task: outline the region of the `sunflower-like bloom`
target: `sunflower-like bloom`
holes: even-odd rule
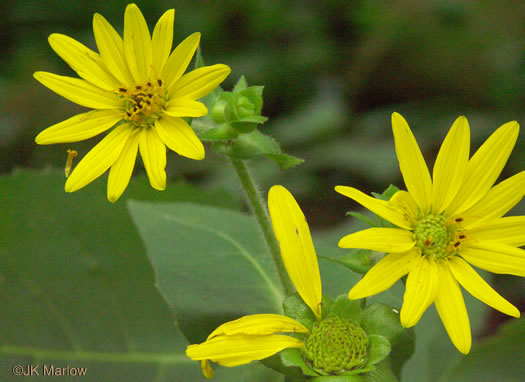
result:
[[[417,323],[429,305],[434,303],[451,340],[460,352],[467,354],[471,346],[470,324],[459,284],[475,297],[503,313],[516,317],[520,316],[519,311],[489,286],[469,264],[494,273],[525,276],[525,250],[516,247],[525,245],[525,216],[501,217],[523,198],[525,187],[525,170],[492,187],[503,168],[515,144],[519,130],[518,122],[506,123],[494,132],[469,160],[470,133],[467,119],[461,116],[455,121],[442,144],[434,166],[432,179],[421,152],[407,123],[401,115],[393,113],[392,123],[396,151],[401,171],[408,191],[399,191],[388,201],[375,199],[351,187],[337,186],[336,191],[352,199],[399,228],[371,228],[345,236],[339,241],[339,246],[345,248],[362,248],[388,253],[349,292],[350,299],[358,299],[385,291],[402,277],[408,274],[400,319],[403,327],[411,327]]]
[[[186,353],[189,358],[200,361],[204,375],[209,378],[213,377],[213,372],[209,364],[209,360],[224,366],[231,367],[266,358],[286,348],[304,348],[304,342],[292,336],[277,333],[309,333],[308,329],[300,323],[289,317],[276,314],[256,314],[246,316],[222,325],[212,332],[204,343],[188,346]],[[300,208],[291,194],[283,186],[273,186],[269,191],[268,204],[275,235],[280,245],[282,258],[286,269],[299,294],[319,320],[321,317],[321,307],[322,291],[320,274],[316,255],[308,225]]]
[[[139,149],[152,187],[163,191],[166,186],[166,146],[181,155],[192,159],[201,160],[205,155],[203,145],[191,128],[182,117],[199,117],[207,114],[207,108],[196,100],[208,94],[222,82],[230,72],[230,67],[221,64],[203,67],[184,74],[199,44],[200,33],[191,34],[171,53],[175,10],[168,10],[158,21],[151,36],[142,13],[134,3],[126,7],[124,18],[124,39],[119,35],[103,16],[95,14],[93,20],[94,35],[99,54],[73,39],[62,34],[50,34],[49,41],[51,47],[81,78],[72,78],[45,72],[35,72],[34,77],[48,88],[71,101],[94,110],[80,114],[50,127],[40,133],[36,138],[37,144],[47,144],[75,142],[87,139],[113,128],[79,163],[66,181],[65,192],[73,192],[85,186],[110,168],[107,192],[108,199],[113,202],[119,198],[129,183]]]

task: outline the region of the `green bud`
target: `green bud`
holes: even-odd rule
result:
[[[225,122],[226,120],[227,109],[229,106],[228,107],[228,102],[224,100],[217,100],[217,101],[213,103],[210,113],[210,115],[213,120],[216,124],[221,124]]]
[[[340,375],[346,372],[363,367],[367,363],[369,339],[367,335],[360,326],[347,319],[343,319],[337,316],[330,316],[314,325],[310,335],[305,342],[305,347],[303,350],[303,357],[308,365],[322,374],[327,375]]]
[[[243,96],[241,96],[237,101],[237,109],[238,117],[241,119],[248,117],[249,117],[256,114],[255,107],[255,106],[247,97]]]

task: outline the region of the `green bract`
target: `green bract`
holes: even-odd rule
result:
[[[396,381],[395,377],[389,366],[389,356],[391,349],[391,343],[397,343],[404,335],[406,330],[400,326],[398,312],[383,304],[373,304],[361,310],[359,302],[350,300],[343,295],[334,300],[324,296],[322,302],[322,320],[318,321],[298,295],[293,295],[284,300],[284,310],[286,315],[291,317],[306,326],[310,332],[309,336],[296,334],[305,341],[305,349],[287,349],[262,363],[294,378],[314,377],[310,381],[348,382],[366,380],[362,378],[368,376],[379,368],[381,372],[374,376],[374,381]]]
[[[260,156],[264,156],[276,162],[282,170],[303,163],[303,160],[283,153],[278,142],[271,137],[260,132],[256,127],[266,122],[267,118],[261,115],[263,101],[262,94],[263,86],[248,86],[245,78],[241,77],[231,92],[219,90],[211,94],[205,102],[210,111],[209,116],[193,121],[192,125],[200,139],[213,142],[212,147],[214,151],[224,154],[236,159],[248,159]]]

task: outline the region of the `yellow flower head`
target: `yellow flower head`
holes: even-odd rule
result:
[[[408,274],[400,319],[403,326],[410,327],[416,324],[430,304],[435,303],[439,315],[454,345],[463,353],[468,353],[471,346],[470,324],[459,283],[475,297],[496,309],[511,316],[519,317],[519,311],[490,287],[468,263],[491,272],[525,276],[525,250],[516,247],[525,245],[525,216],[501,217],[523,198],[525,187],[525,170],[492,187],[502,170],[515,144],[519,130],[518,122],[506,123],[494,132],[469,160],[470,133],[467,118],[458,117],[443,142],[434,165],[432,179],[421,152],[407,123],[401,115],[393,113],[392,120],[396,151],[401,171],[408,191],[399,191],[387,202],[370,197],[351,187],[337,186],[336,191],[354,200],[400,228],[371,228],[345,236],[339,241],[339,246],[345,248],[363,248],[388,253],[349,291],[349,298],[356,299],[373,295],[386,290],[402,277]]]
[[[203,67],[184,74],[199,43],[200,33],[193,33],[171,52],[173,36],[174,10],[168,10],[158,21],[151,36],[142,13],[135,4],[129,4],[125,10],[123,39],[101,14],[95,14],[93,20],[94,34],[99,54],[71,38],[60,34],[49,35],[49,43],[53,49],[81,78],[72,78],[45,72],[35,72],[34,77],[48,88],[71,101],[94,110],[80,114],[47,128],[36,137],[36,143],[41,144],[75,142],[87,139],[113,128],[79,163],[66,181],[65,192],[73,192],[85,186],[110,168],[107,193],[108,198],[112,203],[119,198],[129,182],[139,148],[152,187],[164,191],[166,184],[166,146],[181,155],[196,160],[204,159],[204,147],[192,129],[181,117],[199,117],[207,114],[207,108],[196,100],[208,94],[222,82],[230,72],[230,67],[221,64]]]
[[[224,366],[231,367],[266,358],[286,348],[302,348],[305,344],[300,340],[292,336],[275,333],[308,333],[308,329],[292,318],[276,314],[254,314],[221,325],[209,335],[206,341],[200,344],[188,346],[186,353],[191,359],[201,361],[201,365],[204,375],[209,378],[213,377],[213,372],[209,364],[209,360]],[[309,306],[317,318],[321,319],[321,303],[322,295],[320,274],[316,255],[313,245],[310,232],[303,213],[292,195],[283,186],[273,186],[270,190],[268,198],[269,209],[275,234],[280,244],[282,258],[289,275],[303,301]]]

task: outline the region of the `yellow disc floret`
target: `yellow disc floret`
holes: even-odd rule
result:
[[[122,98],[125,111],[125,119],[137,127],[143,127],[152,126],[157,118],[159,118],[164,108],[167,99],[167,95],[164,89],[162,80],[158,79],[155,81],[150,81],[145,84],[137,85],[130,89],[122,88],[118,89],[118,93]]]
[[[420,249],[422,255],[431,257],[436,260],[455,255],[461,243],[466,237],[464,231],[460,228],[461,217],[451,221],[447,221],[444,216],[428,214],[424,216],[419,217],[415,224],[414,231],[416,242],[416,247]]]

